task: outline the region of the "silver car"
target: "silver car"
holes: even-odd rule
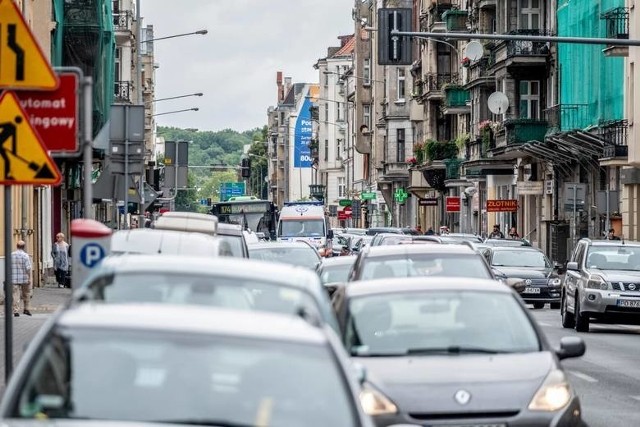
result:
[[[87,425],[93,420],[143,421],[195,425],[245,426],[264,425],[287,427],[372,426],[359,404],[359,384],[339,341],[331,329],[321,325],[314,325],[300,318],[271,314],[196,307],[158,305],[106,305],[84,304],[57,313],[41,330],[31,343],[12,376],[0,406],[0,416],[4,421],[18,426],[20,420],[32,420],[39,425],[45,420],[78,421],[78,425]]]

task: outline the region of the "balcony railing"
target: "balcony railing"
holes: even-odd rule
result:
[[[426,75],[426,92],[439,91],[443,89],[444,85],[449,84],[457,84],[458,80],[458,73],[449,74],[451,73],[439,73],[437,74],[430,74]]]
[[[520,56],[548,55],[550,52],[549,46],[547,42],[537,42],[518,40],[507,41],[507,57]],[[540,30],[517,30],[509,33],[514,35],[537,36],[549,36],[553,34],[550,31]]]
[[[428,23],[430,30],[437,22],[444,22],[443,14],[449,10],[453,7],[452,1],[443,0],[445,1],[440,1],[434,4],[429,10],[429,16]]]
[[[606,37],[614,39],[629,39],[629,8],[623,7],[618,7],[601,14],[600,18],[606,21]]]
[[[466,106],[470,98],[470,92],[462,87],[463,86],[453,85],[444,88],[445,94],[445,103],[447,107],[462,107]]]
[[[555,134],[555,133],[584,128],[590,124],[590,119],[588,113],[588,104],[559,104],[544,110],[546,120],[548,124],[547,134]]]
[[[128,31],[132,29],[133,23],[133,15],[131,11],[121,11],[113,14],[113,23],[115,31]]]
[[[462,161],[463,160],[456,158],[452,159],[444,159],[445,169],[445,178],[448,180],[460,179],[460,172]]]
[[[463,31],[467,31],[467,20],[468,12],[465,10],[451,9],[446,11],[442,15],[442,17],[445,22],[447,30],[456,32]]]
[[[600,125],[599,130],[599,135],[605,142],[602,158],[627,157],[628,155],[628,120],[617,120],[615,121],[607,122]]]
[[[506,136],[507,144],[508,145],[522,144],[531,141],[544,141],[547,130],[547,121],[531,119],[509,119],[504,122],[504,126],[506,130],[507,138]]]
[[[132,102],[133,82],[129,81],[115,81],[114,84],[114,100],[117,102]]]

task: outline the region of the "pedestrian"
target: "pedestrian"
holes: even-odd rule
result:
[[[620,237],[616,236],[615,235],[615,230],[612,228],[610,228],[608,233],[607,240],[620,240]]]
[[[421,226],[421,225],[418,224],[415,229],[418,234],[422,235],[423,233]]]
[[[515,226],[513,228],[512,226],[508,234],[510,239],[519,239],[520,236],[519,235]]]
[[[24,250],[26,243],[21,240],[17,242],[16,251],[11,253],[11,259],[13,294],[13,307],[14,317],[19,317],[20,302],[21,298],[23,302],[23,313],[28,316],[32,315],[30,311],[31,283],[32,262],[29,256]]]
[[[69,244],[64,241],[65,235],[60,232],[56,234],[56,241],[54,242],[51,255],[52,255],[55,275],[57,284],[59,288],[65,287],[69,268]]]
[[[492,232],[489,236],[490,239],[504,239],[505,237],[503,232],[501,231],[500,230],[500,226],[499,224],[495,224]]]
[[[447,235],[449,234],[449,230],[448,226],[444,225],[440,227],[440,235]]]
[[[433,229],[433,227],[429,226],[427,231],[426,231],[425,235],[435,235],[435,233]]]

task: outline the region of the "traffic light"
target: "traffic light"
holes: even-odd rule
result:
[[[412,65],[412,53],[411,38],[406,36],[397,36],[390,34],[393,29],[403,32],[410,32],[412,29],[412,8],[382,8],[378,10],[378,27],[379,31],[378,46],[378,65]]]
[[[245,157],[241,159],[241,176],[244,178],[249,178],[251,175],[251,162],[250,158],[246,157]]]

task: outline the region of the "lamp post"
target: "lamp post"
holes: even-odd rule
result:
[[[183,112],[192,111],[199,111],[199,108],[195,107],[193,108],[191,108],[178,110],[166,112],[153,114],[152,117],[163,115],[172,114]]]
[[[194,96],[201,97],[203,96],[203,93],[199,92],[199,93],[188,94],[170,97],[162,98],[158,99],[154,99],[144,104],[149,104],[162,101],[170,100],[188,97]]]

